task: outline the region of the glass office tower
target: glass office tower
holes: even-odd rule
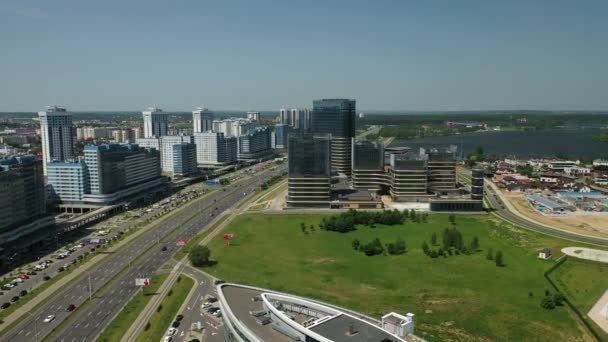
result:
[[[356,101],[347,99],[324,99],[313,101],[313,109],[311,121],[311,133],[331,134],[331,157],[332,167],[336,168],[338,172],[351,177],[352,149],[352,140],[355,136],[355,123]]]
[[[353,170],[352,172],[353,186],[358,189],[383,192],[387,191],[390,184],[387,173],[384,170],[384,147],[383,143],[379,142],[360,141],[353,144]]]
[[[331,163],[330,138],[328,134],[291,133],[288,138],[288,171],[289,173],[287,206],[291,207],[318,206],[329,205],[330,195]]]

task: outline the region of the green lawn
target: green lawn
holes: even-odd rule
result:
[[[104,330],[97,340],[98,342],[109,341],[119,341],[124,335],[145,307],[154,296],[162,284],[168,276],[168,273],[153,276],[151,279],[151,284],[145,291],[143,295],[139,292],[126,304],[120,312]]]
[[[136,341],[160,341],[170,326],[193,286],[194,282],[191,278],[182,275],[174,284],[171,289],[172,294],[165,297],[161,303],[162,307],[161,311],[156,311],[151,317],[149,321],[150,325],[149,329],[145,330],[137,337]]]
[[[572,243],[518,229],[489,215],[456,215],[456,224],[468,243],[473,237],[478,236],[482,251],[470,256],[463,255],[432,259],[423,254],[421,247],[423,241],[430,242],[432,232],[440,233],[448,224],[448,215],[432,214],[428,223],[407,222],[400,226],[359,227],[355,232],[340,233],[317,230],[308,234],[301,233],[300,222],[317,225],[323,215],[278,215],[248,214],[237,217],[225,231],[235,234],[230,246],[219,236],[210,243],[212,258],[219,262],[206,270],[218,277],[231,282],[244,283],[315,298],[340,305],[378,317],[389,311],[412,312],[417,315],[417,334],[431,341],[448,340],[552,341],[561,340],[581,340],[584,332],[564,306],[548,312],[540,307],[540,299],[550,285],[542,275],[555,262],[536,259],[536,251],[543,247],[550,247],[556,252]],[[408,253],[398,256],[367,256],[352,249],[351,242],[355,237],[365,244],[377,236],[384,243],[392,242],[399,236],[407,242]],[[493,261],[486,260],[487,248],[503,251],[506,267],[496,267]]]
[[[552,273],[551,277],[556,281],[557,285],[583,313],[588,312],[595,303],[608,288],[608,264],[604,264],[600,263],[582,260],[570,257]]]

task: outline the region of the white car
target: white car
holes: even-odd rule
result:
[[[12,285],[14,284],[8,283],[3,286],[4,287],[10,289],[14,288],[16,286]]]
[[[13,282],[22,283],[24,282],[24,280],[20,278],[15,278],[13,281]]]
[[[172,337],[170,336],[165,336],[164,341],[165,342],[170,342],[172,341]]]
[[[43,321],[44,323],[48,323],[54,320],[55,319],[55,315],[48,315]]]
[[[172,327],[172,328],[169,329],[167,333],[167,335],[175,335],[177,333],[177,329]]]

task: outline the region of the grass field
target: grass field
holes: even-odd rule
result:
[[[467,243],[475,236],[479,238],[481,251],[473,255],[462,255],[433,259],[423,254],[421,246],[424,240],[430,244],[431,233],[437,232],[441,240],[441,231],[449,225],[447,215],[431,215],[428,223],[407,222],[399,226],[358,227],[355,232],[339,233],[318,230],[304,235],[300,228],[300,222],[317,225],[323,215],[276,215],[250,214],[238,216],[226,229],[235,235],[229,246],[217,236],[209,245],[215,265],[205,270],[227,281],[254,285],[314,298],[344,306],[377,317],[389,311],[410,312],[417,314],[417,334],[431,341],[448,340],[537,341],[582,340],[586,334],[564,306],[548,312],[540,307],[540,300],[545,290],[551,287],[542,274],[555,262],[536,259],[536,250],[548,246],[555,252],[572,243],[517,229],[488,215],[457,215],[456,224]],[[406,241],[408,253],[397,256],[367,256],[352,249],[351,242],[355,237],[365,244],[377,236],[384,243],[392,242],[399,236]],[[486,259],[487,248],[503,251],[506,267],[496,267],[494,262]]]
[[[136,339],[137,342],[160,341],[173,321],[178,312],[179,309],[184,302],[195,282],[190,278],[182,275],[180,278],[179,282],[175,282],[170,291],[172,295],[168,295],[161,301],[162,308],[160,311],[156,311],[151,317],[149,321],[150,325],[149,329],[143,331]]]
[[[126,304],[120,312],[104,330],[97,340],[98,342],[111,341],[119,341],[124,335],[141,312],[153,297],[168,276],[168,273],[153,276],[151,279],[151,285],[145,289],[145,294],[143,295],[139,292]]]

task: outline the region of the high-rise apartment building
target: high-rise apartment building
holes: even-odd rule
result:
[[[175,174],[174,163],[174,158],[175,160],[174,151],[174,146],[185,143],[192,144],[194,143],[193,136],[189,135],[177,135],[173,136],[164,136],[160,138],[161,167],[163,172]]]
[[[193,133],[200,133],[207,132],[213,130],[214,113],[208,110],[207,108],[200,107],[192,112],[193,116]]]
[[[168,114],[160,109],[156,107],[152,107],[147,110],[142,112],[143,116],[144,126],[144,138],[164,136],[168,134]]]
[[[48,182],[52,199],[59,202],[68,203],[76,203],[81,202],[104,205],[111,204],[133,194],[149,190],[165,183],[165,177],[161,177],[160,160],[160,153],[154,149],[147,149],[134,144],[112,144],[99,146],[87,145],[84,149],[84,160],[74,163],[49,163],[49,173]]]
[[[239,160],[258,159],[267,156],[272,153],[271,144],[271,132],[269,128],[265,127],[256,127],[248,133],[238,136],[237,139],[238,148],[237,157]]]
[[[194,135],[194,142],[196,146],[197,156],[197,164],[203,166],[214,166],[230,164],[237,161],[237,137],[227,137],[221,132],[207,132],[205,133],[198,133]]]
[[[257,122],[261,121],[261,113],[257,111],[250,111],[248,112],[247,113],[247,119],[251,121],[257,121]]]
[[[288,135],[293,132],[293,128],[291,126],[284,124],[278,124],[276,125],[275,126],[275,148],[278,149],[287,149],[288,141]]]
[[[384,147],[381,142],[360,141],[353,144],[353,159],[352,176],[353,186],[358,189],[382,192],[386,191],[390,183],[389,178],[385,170],[385,164]]]
[[[331,157],[332,167],[336,168],[338,172],[346,175],[350,177],[352,164],[352,141],[355,136],[355,121],[356,101],[347,99],[324,99],[313,101],[313,108],[311,120],[311,132],[316,133],[331,134]]]
[[[27,253],[30,246],[38,244],[46,235],[41,233],[46,229],[50,229],[54,224],[54,217],[46,212],[46,207],[43,168],[42,162],[31,155],[21,155],[0,160],[0,268],[10,264],[16,255],[15,252],[19,251]]]
[[[136,141],[135,138],[135,132],[132,130],[128,128],[124,129],[120,129],[112,130],[111,134],[113,139],[115,143],[133,143]]]
[[[229,119],[213,121],[213,132],[219,132],[223,133],[225,137],[237,137],[241,135],[248,134],[254,129],[258,126],[258,122],[243,118],[229,118]]]
[[[288,140],[288,186],[287,207],[316,207],[329,205],[330,197],[331,169],[331,150],[330,152],[331,140],[330,135],[326,134],[316,134],[294,133],[289,135]]]
[[[311,116],[311,110],[307,108],[303,109],[293,108],[289,109],[282,108],[280,111],[279,118],[280,124],[288,125],[295,129],[303,132],[307,132],[310,128]]]
[[[184,142],[184,143],[175,144],[172,146],[173,150],[173,175],[177,177],[183,177],[193,175],[197,173],[196,145],[192,143],[188,143]]]
[[[72,122],[72,114],[62,107],[52,106],[45,111],[38,112],[39,119],[40,119],[44,174],[46,175],[46,164],[55,161],[60,161],[72,160],[74,157],[74,139],[75,131]]]

